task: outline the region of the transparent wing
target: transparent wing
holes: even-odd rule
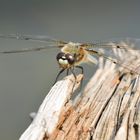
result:
[[[114,41],[110,41],[102,43],[98,42],[100,43],[88,44],[86,48],[88,49],[86,50],[90,50],[94,49],[92,50],[99,52],[97,51],[101,52],[107,56],[110,57],[121,60],[123,60],[124,56],[129,55],[132,57],[133,55],[133,57],[136,56],[136,51],[137,53],[140,52],[140,39],[136,39],[128,38],[127,39],[123,39]]]
[[[13,34],[4,35],[6,34],[0,34],[0,38],[10,39],[25,40],[36,41],[50,43],[57,43],[61,42],[65,43],[62,41],[60,41],[48,36],[34,35],[27,35]]]
[[[111,39],[108,41],[99,42],[91,43],[89,45],[90,49],[91,47],[96,48],[104,48],[108,49],[113,48],[123,49],[132,50],[132,49],[139,50],[140,48],[140,39],[132,38],[122,38],[120,39]]]
[[[10,53],[24,53],[24,52],[41,51],[41,50],[49,49],[50,47],[51,46],[51,48],[56,48],[56,46],[53,45],[53,46],[49,45],[48,46],[40,46],[40,47],[37,47],[35,48],[34,46],[33,48],[23,48],[23,49],[20,49],[18,50],[17,48],[16,50],[7,50],[7,51],[0,51],[1,54],[10,54]],[[58,46],[57,46],[58,47]]]
[[[8,54],[11,53],[21,53],[25,52],[38,51],[44,50],[50,48],[62,48],[66,43],[66,42],[54,39],[50,37],[46,36],[41,36],[27,35],[11,34],[8,35],[0,34],[0,38],[7,39],[13,39],[29,41],[45,42],[46,45],[44,46],[35,47],[31,48],[27,48],[12,50],[4,51],[0,51],[0,53]]]
[[[134,73],[139,74],[140,74],[139,70],[138,70],[140,66],[140,50],[136,50],[132,48],[136,46],[134,45],[138,45],[136,47],[140,46],[140,41],[139,39],[135,39],[137,40],[132,42],[129,41],[129,43],[124,41],[120,41],[121,48],[116,46],[118,46],[118,42],[117,44],[113,42],[109,44],[97,45],[96,47],[96,44],[92,46],[87,46],[86,50],[91,54],[98,57],[102,57],[108,60],[113,62],[113,63],[126,69]]]

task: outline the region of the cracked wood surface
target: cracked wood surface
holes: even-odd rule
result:
[[[44,139],[53,140],[114,140],[112,139],[119,140],[139,140],[140,138],[140,82],[139,75],[135,73],[130,72],[123,68],[116,68],[116,65],[111,62],[106,61],[104,65],[102,58],[99,58],[99,67],[94,75],[90,80],[82,92],[82,94],[78,95],[73,101],[71,98],[72,94],[73,82],[74,79],[72,75],[56,83],[46,97],[41,105],[35,118],[31,124],[23,134],[20,138],[20,140],[46,140]],[[139,71],[140,59],[134,60],[130,58],[124,62],[135,70]],[[82,79],[82,75],[78,75],[76,84],[74,90],[80,85],[80,80]],[[140,53],[138,51],[135,55],[139,57]]]

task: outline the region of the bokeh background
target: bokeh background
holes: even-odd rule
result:
[[[136,38],[140,38],[140,31],[139,27],[140,23],[140,0],[107,0],[103,1],[99,0],[29,0],[0,0],[0,34],[9,34],[13,33],[39,35],[47,35],[55,38],[78,42],[90,42],[107,40],[113,38],[124,38],[129,37]],[[57,49],[48,49],[48,51],[17,54],[0,55],[0,125],[0,139],[8,140],[6,139],[14,140],[18,139],[31,122],[29,115],[30,112],[36,111],[53,83],[56,76],[59,70],[55,58],[58,51]],[[36,47],[44,44],[39,43],[5,39],[0,39],[0,50],[8,50],[18,48],[26,48],[35,46]],[[92,66],[85,65],[85,81],[88,81],[89,77],[93,74],[93,70],[96,66]]]

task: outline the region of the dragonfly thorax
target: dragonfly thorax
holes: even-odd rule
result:
[[[80,43],[76,43],[70,42],[66,44],[65,44],[63,48],[60,50],[65,53],[76,54],[79,50],[81,44]]]
[[[59,52],[61,53],[58,53],[56,58],[58,63],[61,68],[65,69],[69,68],[75,63],[75,59],[74,55],[73,55],[69,53]]]

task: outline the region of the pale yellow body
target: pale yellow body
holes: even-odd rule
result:
[[[98,63],[96,59],[91,55],[90,55],[88,51],[86,51],[87,46],[81,45],[80,43],[76,43],[70,42],[69,43],[64,45],[64,47],[60,50],[65,53],[76,54],[76,60],[74,64],[75,65],[80,65],[82,63],[93,62],[91,63],[97,64]]]

